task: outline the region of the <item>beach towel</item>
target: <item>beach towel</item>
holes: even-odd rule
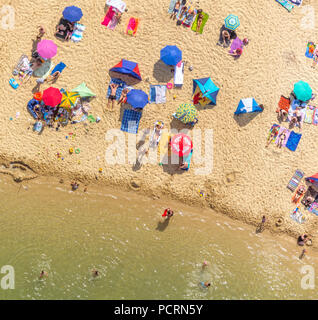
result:
[[[292,178],[290,180],[287,186],[287,188],[293,192],[294,192],[297,187],[304,176],[304,172],[298,169],[297,169],[294,174]]]
[[[314,110],[315,112],[315,107],[311,106],[308,105],[305,110],[305,115],[304,122],[310,124],[314,123],[313,122]]]
[[[182,87],[183,83],[184,75],[184,64],[181,60],[175,67],[174,76],[174,86],[177,87]]]
[[[52,71],[51,74],[52,75],[56,72],[58,72],[63,73],[61,72],[65,69],[66,65],[62,62],[61,62],[57,64]]]
[[[149,95],[150,99],[150,103],[155,103],[157,104],[166,103],[166,94],[167,86],[165,85],[150,85],[150,93]]]
[[[299,7],[300,6],[302,5],[302,1],[304,0],[288,0],[290,3],[294,5]]]
[[[304,223],[306,220],[305,216],[300,212],[299,208],[297,208],[293,211],[294,212],[290,214],[290,218],[296,222],[300,224]]]
[[[176,3],[178,1],[176,0],[171,0],[168,11],[169,14],[172,14]]]
[[[75,42],[79,42],[83,37],[83,33],[86,27],[82,24],[78,23],[75,23],[74,26],[74,30],[71,37],[71,41]]]
[[[108,10],[104,18],[104,19],[101,24],[106,26],[107,27],[111,21],[112,19],[116,14],[116,9],[111,6],[108,9]]]
[[[286,0],[275,0],[279,3],[286,9],[290,12],[291,12],[294,7],[295,6]]]
[[[190,14],[189,10],[190,10],[189,8],[186,13],[184,18],[182,20],[182,24],[186,27],[190,28],[192,26],[193,22],[195,19],[197,14],[197,10],[193,8],[192,9],[193,10]]]
[[[280,129],[280,125],[276,124],[273,124],[270,130],[269,129],[269,133],[267,139],[269,139],[273,131],[274,130],[278,131],[276,132],[275,135],[271,141],[274,142],[275,142],[276,139]]]
[[[296,133],[293,131],[291,131],[289,137],[288,142],[287,140],[286,146],[289,150],[294,151],[296,151],[297,148],[299,143],[302,136],[302,134]]]
[[[318,108],[315,108],[313,115],[313,119],[312,123],[315,125],[318,125]]]
[[[318,216],[318,203],[316,202],[312,203],[312,204],[308,210],[310,212]]]
[[[243,49],[243,41],[238,38],[240,37],[237,37],[237,38],[233,40],[231,45],[230,50],[229,52],[232,53],[237,49],[239,48]]]
[[[119,18],[117,16],[118,10],[116,9],[114,9],[116,13],[114,16],[113,14],[113,16],[107,27],[108,29],[113,30],[114,30],[117,25],[119,21]]]
[[[278,103],[278,107],[276,111],[277,112],[279,112],[281,110],[285,110],[287,112],[289,111],[290,105],[290,99],[285,97],[282,94]]]
[[[141,118],[142,113],[134,110],[126,109],[124,111],[121,127],[121,130],[125,132],[137,134],[140,120]]]
[[[305,195],[306,189],[304,185],[302,184],[298,186],[293,196],[292,197],[292,202],[296,204],[298,204],[303,196]],[[299,196],[297,200],[297,198],[298,194],[297,194],[300,190],[300,188],[304,188],[304,190],[300,196]]]
[[[305,57],[306,56],[308,58],[312,59],[313,57],[314,52],[316,48],[316,45],[312,42],[308,42],[306,49]]]
[[[183,162],[187,162],[188,163],[188,167],[184,169],[181,169],[187,171],[188,171],[190,167],[192,155],[193,155],[193,150],[191,150],[191,151],[187,157],[183,159]]]
[[[201,25],[199,30],[198,33],[202,34],[204,29],[204,27],[208,19],[209,19],[209,15],[207,13],[203,12],[201,13],[203,16],[203,17]],[[191,28],[192,31],[197,32],[197,24],[199,15],[197,15],[196,18],[195,18]]]
[[[131,17],[128,22],[126,30],[126,34],[130,35],[135,36],[138,28],[139,23],[139,19],[137,18]]]
[[[114,78],[112,78],[108,87],[108,89],[106,97],[109,98],[111,91],[110,84],[114,83],[119,85],[116,91],[116,100],[118,101],[120,99],[122,92],[122,90],[126,87],[127,87],[126,83],[120,79]]]
[[[287,142],[289,138],[290,132],[291,131],[281,126],[276,139],[275,142],[278,146],[279,140],[279,139],[282,133],[285,133],[286,136],[284,142],[282,143],[282,147],[285,147]]]

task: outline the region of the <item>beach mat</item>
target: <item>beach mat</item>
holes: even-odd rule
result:
[[[290,180],[287,186],[287,188],[293,192],[295,191],[303,177],[304,177],[304,172],[298,169],[297,169],[294,174],[292,178]]]
[[[124,111],[121,127],[121,130],[125,132],[137,134],[140,120],[141,118],[142,113],[134,110],[126,109]]]
[[[306,108],[305,112],[305,116],[304,121],[306,123],[311,124],[313,123],[313,119],[315,108],[313,106],[309,106],[309,104]]]
[[[282,142],[282,147],[286,147],[286,144],[289,138],[290,134],[290,130],[288,130],[288,129],[281,126],[276,139],[274,143],[278,145],[280,136],[284,131],[286,135],[286,137],[283,143]]]
[[[204,29],[204,27],[206,23],[209,18],[209,15],[207,13],[203,12],[201,13],[203,16],[203,17],[201,25],[199,30],[198,33],[202,34]],[[197,32],[197,28],[198,16],[200,15],[197,15],[192,25],[191,30],[195,32]]]
[[[166,103],[166,94],[167,86],[165,85],[150,85],[149,102],[157,104]]]
[[[276,0],[276,2],[277,2],[283,6],[284,8],[290,12],[291,12],[294,7],[295,6],[286,0]]]
[[[126,29],[126,30],[125,34],[135,36],[138,28],[139,23],[139,19],[137,18],[131,17],[128,22]]]
[[[232,42],[231,46],[230,47],[230,51],[228,52],[232,53],[239,48],[243,49],[243,41],[238,37],[236,37]]]
[[[305,56],[310,59],[312,59],[313,58],[313,54],[315,50],[316,46],[313,42],[308,42],[307,44]]]
[[[286,144],[286,147],[290,150],[292,151],[296,151],[297,148],[299,143],[302,136],[302,134],[298,133],[293,132],[295,131],[291,131],[289,138]]]

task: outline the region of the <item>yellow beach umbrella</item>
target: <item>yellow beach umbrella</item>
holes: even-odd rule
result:
[[[77,100],[80,96],[78,92],[73,92],[65,91],[62,95],[62,100],[60,104],[60,107],[62,107],[66,109],[70,109],[75,106],[75,104]]]

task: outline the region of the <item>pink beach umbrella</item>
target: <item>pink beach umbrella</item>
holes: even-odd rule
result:
[[[53,41],[49,40],[42,40],[38,43],[37,47],[37,51],[40,56],[45,59],[49,59],[54,57],[57,53],[57,46]]]

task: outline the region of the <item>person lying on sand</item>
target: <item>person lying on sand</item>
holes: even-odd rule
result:
[[[112,83],[111,85],[110,83],[111,92],[109,96],[108,101],[107,108],[109,109],[111,103],[112,108],[110,109],[113,110],[114,106],[114,102],[116,99],[116,95],[117,89],[119,85],[114,83]]]
[[[293,200],[294,203],[297,203],[300,198],[304,195],[306,191],[306,187],[303,185],[299,187],[297,191]]]
[[[273,140],[274,140],[278,133],[278,128],[276,127],[275,126],[272,130],[270,135],[267,140],[266,147],[268,147]]]
[[[203,20],[204,17],[202,13],[202,9],[199,9],[197,12],[198,16],[197,23],[196,32],[198,33],[200,30]]]
[[[235,32],[235,31],[227,29],[225,26],[226,25],[223,25],[220,30],[220,35],[219,40],[217,44],[217,45],[225,47],[225,48],[230,46],[231,40],[236,38],[237,36]]]
[[[233,53],[229,52],[229,55],[234,56],[236,58],[238,58],[242,55],[243,51],[241,48],[237,48],[237,49],[232,52]]]
[[[285,141],[287,136],[286,134],[286,130],[284,130],[280,135],[279,133],[277,147],[280,148],[282,148],[282,146]]]
[[[301,130],[302,124],[302,116],[298,107],[297,107],[293,114],[293,115],[290,122],[290,126],[293,127],[297,125],[298,123],[299,129],[300,130]]]
[[[176,18],[176,16],[180,8],[181,4],[182,3],[178,0],[176,3],[172,13],[170,17],[170,20],[172,17],[174,21]]]
[[[126,103],[127,98],[127,94],[129,91],[129,89],[128,88],[124,88],[122,91],[121,95],[118,101],[118,104],[121,104]]]

